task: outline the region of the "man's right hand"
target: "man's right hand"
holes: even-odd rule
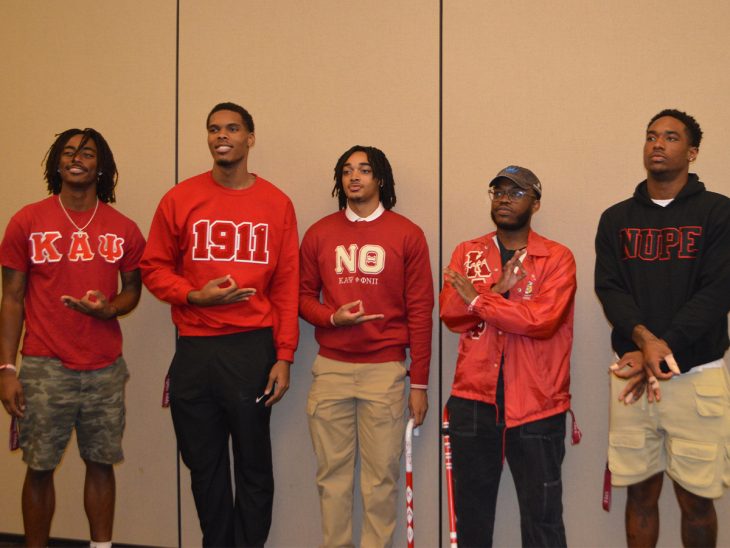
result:
[[[384,314],[366,314],[361,300],[357,300],[349,303],[344,304],[332,315],[332,323],[337,327],[354,325],[370,321],[382,319],[384,318]]]
[[[12,416],[19,418],[23,418],[25,407],[25,400],[22,386],[17,378],[15,371],[9,370],[0,371],[0,399],[6,411]]]
[[[194,290],[188,293],[187,299],[190,304],[204,307],[209,306],[230,304],[249,300],[250,297],[256,293],[256,289],[252,288],[239,288],[235,281],[230,274],[226,276],[212,280],[207,283],[199,290]]]
[[[671,371],[666,373],[662,372],[661,367],[661,361],[674,360],[671,349],[665,341],[656,337],[649,329],[642,325],[638,325],[633,329],[632,338],[642,351],[645,368],[658,380],[667,380],[680,372]],[[676,368],[676,361],[673,367]]]
[[[632,351],[626,353],[615,363],[610,366],[610,371],[616,376],[628,381],[619,395],[617,399],[627,405],[638,401],[646,389],[649,403],[657,402],[661,400],[661,390],[657,379],[648,371],[641,351]]]

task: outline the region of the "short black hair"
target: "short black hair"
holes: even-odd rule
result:
[[[647,130],[657,119],[668,116],[677,119],[685,125],[688,136],[690,139],[691,146],[699,148],[703,133],[698,123],[693,116],[690,115],[685,112],[675,109],[665,109],[652,117],[648,124]]]
[[[117,167],[111,150],[107,142],[99,132],[92,128],[79,129],[74,127],[56,135],[56,139],[44,156],[45,164],[45,171],[44,176],[46,180],[49,194],[60,194],[62,183],[61,177],[58,171],[60,157],[67,142],[76,135],[83,135],[77,150],[80,150],[90,139],[95,143],[97,150],[97,170],[98,174],[96,191],[98,199],[105,203],[115,203],[115,189],[118,177]]]
[[[345,209],[347,204],[347,198],[343,186],[342,180],[344,165],[352,154],[356,152],[364,152],[367,156],[369,162],[373,170],[373,178],[379,181],[380,186],[379,191],[380,200],[386,210],[392,209],[396,205],[395,182],[391,166],[385,154],[380,150],[374,147],[369,146],[355,145],[341,155],[336,164],[334,171],[334,178],[335,184],[332,191],[332,195],[338,198],[340,210]]]
[[[252,117],[248,111],[240,105],[230,102],[223,102],[214,106],[209,113],[206,120],[206,129],[209,124],[211,116],[216,112],[226,110],[236,112],[241,116],[243,122],[250,133],[254,133],[254,122]]]

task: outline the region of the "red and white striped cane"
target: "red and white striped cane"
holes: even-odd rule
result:
[[[414,548],[414,523],[413,500],[413,478],[412,455],[412,443],[414,424],[414,419],[410,418],[407,424],[405,436],[405,458],[406,480],[406,496],[407,542],[408,548]]]
[[[442,429],[446,477],[448,504],[450,539],[450,548],[457,548],[457,541],[456,518],[454,504],[452,470],[453,466],[449,429],[449,418],[448,409],[444,407],[442,422]]]

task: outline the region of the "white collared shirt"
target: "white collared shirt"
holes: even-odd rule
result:
[[[366,217],[360,217],[352,210],[348,204],[346,208],[345,213],[347,219],[352,222],[371,222],[375,220],[381,216],[385,211],[385,209],[381,202],[373,213]]]

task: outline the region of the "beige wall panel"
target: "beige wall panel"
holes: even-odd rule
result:
[[[475,1],[446,2],[444,13],[444,253],[447,260],[457,242],[493,230],[486,191],[488,182],[503,167],[513,162],[533,169],[544,183],[544,199],[532,226],[547,236],[571,247],[579,264],[572,388],[574,408],[585,437],[580,445],[568,448],[564,466],[565,516],[569,544],[576,546],[622,546],[625,490],[614,489],[614,509],[607,515],[600,508],[602,477],[606,454],[608,390],[606,368],[612,360],[608,326],[593,291],[594,237],[600,213],[615,202],[628,197],[645,174],[640,157],[648,118],[663,108],[681,108],[696,116],[706,134],[695,169],[711,189],[730,195],[725,144],[730,136],[730,113],[724,108],[730,89],[726,23],[730,17],[730,4],[714,1],[586,2],[579,0],[551,2]],[[494,545],[513,546],[520,544],[516,499],[510,476],[505,475],[499,501]],[[679,515],[669,481],[661,500],[662,523],[660,546],[679,545]],[[445,393],[449,390],[456,350],[456,336],[447,332],[443,341]],[[718,545],[730,545],[730,528],[721,525]],[[730,503],[727,497],[717,504],[718,516],[729,515]]]
[[[211,168],[204,127],[206,114],[215,103],[229,99],[245,106],[255,118],[257,140],[250,162],[251,169],[279,185],[294,201],[301,235],[315,221],[338,208],[331,195],[333,166],[340,154],[355,143],[378,146],[386,152],[395,170],[398,198],[397,210],[423,227],[431,245],[435,272],[437,243],[438,59],[438,2],[408,1],[390,3],[374,1],[352,2],[315,1],[235,2],[200,3],[186,0],[181,3],[180,176],[184,178]],[[315,484],[315,463],[307,427],[305,404],[311,378],[310,369],[316,350],[312,328],[302,323],[301,342],[292,371],[292,387],[283,401],[274,408],[272,423],[276,486],[274,519],[269,542],[271,546],[316,546],[320,541],[318,499]],[[417,534],[425,545],[436,543],[437,532],[437,390],[432,390],[432,411],[425,426],[427,430],[416,442]],[[185,489],[184,544],[194,544],[201,538],[187,485]],[[397,538],[398,545],[405,544],[403,501]]]
[[[91,126],[103,132],[114,152],[120,174],[117,208],[136,221],[146,235],[159,194],[174,181],[175,3],[134,0],[94,2],[72,0],[65,2],[3,0],[0,21],[0,73],[0,113],[3,123],[0,146],[3,151],[2,199],[0,203],[0,222],[3,230],[12,214],[25,204],[46,196],[40,163],[55,134],[68,128]],[[173,341],[168,310],[145,293],[138,309],[122,322],[125,340],[125,354],[132,375],[127,386],[127,425],[124,442],[126,461],[117,467],[117,502],[114,540],[149,545],[176,544],[175,474],[175,444],[167,411],[160,409],[162,383]],[[56,474],[56,511],[51,534],[58,537],[85,539],[89,537],[82,499],[84,467],[73,439]],[[20,453],[0,452],[0,478],[4,495],[0,503],[0,533],[22,533],[20,494],[25,469]],[[9,421],[4,411],[0,419],[0,431],[5,439]]]

